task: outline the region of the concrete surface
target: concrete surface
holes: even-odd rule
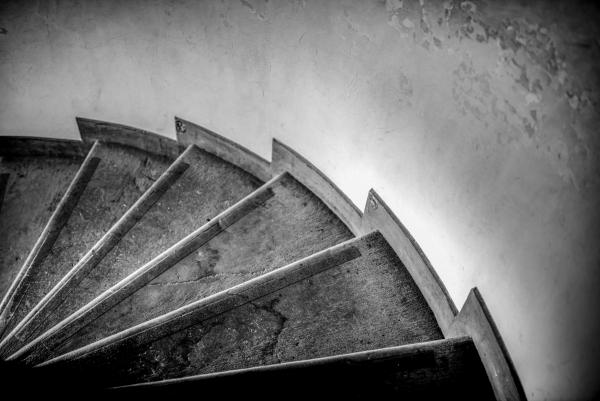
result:
[[[182,315],[182,319],[189,320],[185,326],[174,320],[170,323],[179,329],[171,333],[168,327],[157,328],[164,334],[152,341],[137,346],[136,337],[142,339],[155,334],[143,330],[125,339],[118,351],[99,348],[74,360],[58,363],[58,368],[69,366],[88,371],[111,384],[127,384],[242,368],[328,356],[441,339],[442,335],[432,314],[409,274],[380,234],[367,235],[355,244],[359,256],[343,263],[336,264],[302,280],[287,280],[287,275],[278,279],[284,284],[275,292],[271,287],[277,279],[268,280],[247,293],[231,291],[244,302],[232,308],[220,310],[218,300],[207,304],[205,317],[193,319],[192,314]]]
[[[10,331],[63,277],[154,182],[168,165],[168,161],[164,158],[150,155],[138,150],[117,145],[99,144],[95,150],[94,156],[102,159],[54,244],[40,264],[35,266],[27,280],[26,291],[20,299],[19,304],[6,328],[6,333]]]
[[[263,205],[251,212],[142,288],[85,327],[53,352],[54,356],[67,352],[171,311],[197,300],[227,289],[257,276],[305,257],[351,238],[352,234],[326,206],[293,178],[286,176],[273,189],[275,195]]]
[[[47,311],[37,319],[39,323],[35,329],[35,333],[40,334],[73,313],[100,294],[202,225],[208,220],[255,189],[260,185],[260,181],[234,166],[198,149],[193,149],[184,160],[190,166],[183,174],[147,212],[123,237],[119,242],[89,274],[74,288],[57,308]],[[27,338],[33,338],[32,333]]]
[[[7,173],[9,176],[0,215],[0,297],[4,295],[23,264],[29,252],[42,232],[48,220],[79,167],[82,159],[37,156],[35,157],[3,157],[0,162],[0,173]]]
[[[385,400],[400,399],[404,401],[453,399],[476,400],[495,400],[476,350],[472,342],[467,337],[416,344],[412,346],[395,347],[340,356],[279,364],[245,370],[196,376],[144,385],[116,388],[112,393],[121,397],[167,397],[175,392],[217,394],[224,398],[248,398],[266,400],[281,400],[281,394],[293,392],[295,398],[306,399]]]

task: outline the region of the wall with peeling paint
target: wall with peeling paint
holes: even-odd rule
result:
[[[599,236],[599,95],[600,44],[598,8],[587,2],[507,1],[304,1],[229,0],[200,2],[183,0],[133,1],[2,1],[0,11],[0,133],[77,138],[74,115],[119,122],[174,136],[174,114],[202,124],[270,158],[270,137],[278,137],[312,160],[361,207],[371,186],[379,192],[418,240],[460,307],[471,287],[478,286],[489,304],[530,399],[579,399],[596,393],[600,354],[597,314],[600,257]]]

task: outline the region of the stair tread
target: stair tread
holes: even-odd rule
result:
[[[291,176],[287,175],[271,187],[275,195],[169,269],[81,330],[55,350],[54,354],[58,355],[123,330],[170,311],[248,280],[261,274],[352,238],[351,232],[323,203]]]
[[[155,257],[222,210],[239,200],[260,185],[260,181],[242,170],[214,156],[196,148],[185,154],[183,161],[190,166],[180,177],[127,233],[119,242],[69,294],[59,307],[43,314],[44,324],[34,331],[39,334],[58,323],[113,285]]]
[[[18,307],[13,312],[5,333],[9,332],[63,277],[156,180],[169,164],[169,159],[152,155],[134,148],[108,143],[98,143],[91,151],[90,157],[97,157],[100,161],[53,245],[39,265],[33,266],[25,284],[27,288],[18,301]]]
[[[407,271],[395,254],[379,233],[373,233],[352,242],[358,257],[318,272],[314,276],[290,282],[288,273],[277,279],[282,283],[275,283],[270,277],[251,295],[244,295],[232,290],[222,297],[225,305],[233,297],[244,298],[242,303],[227,310],[218,309],[216,300],[202,306],[200,315],[186,313],[157,327],[134,330],[135,334],[128,334],[108,347],[101,343],[90,345],[82,354],[77,351],[56,359],[68,364],[74,363],[83,369],[93,369],[112,384],[120,384],[169,378],[326,356],[439,339],[443,337],[430,309]]]
[[[392,398],[413,399],[454,398],[486,400],[493,400],[494,396],[472,340],[467,337],[462,337],[334,356],[251,368],[144,383],[111,389],[113,393],[120,396],[142,396],[146,394],[155,397],[175,392],[202,392],[210,394],[216,393],[225,398],[240,395],[245,397],[267,399],[279,399],[282,392],[293,388],[295,397],[326,396],[355,399],[385,399]]]
[[[26,258],[29,251],[33,246],[80,165],[83,160],[79,157],[31,156],[22,157],[14,156],[4,156],[0,165],[0,174],[10,174],[0,214],[0,297],[3,297],[19,271]]]

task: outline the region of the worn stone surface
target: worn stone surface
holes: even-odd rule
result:
[[[189,303],[233,286],[264,273],[334,245],[352,237],[347,227],[317,198],[290,176],[285,176],[273,189],[275,196],[228,228],[223,232],[179,262],[174,266],[87,326],[57,349],[53,354],[58,355],[168,312]]]
[[[353,399],[380,400],[384,399],[419,400],[463,399],[474,400],[495,400],[494,396],[474,345],[468,337],[456,338],[332,357],[281,364],[207,376],[196,376],[174,381],[118,388],[114,390],[120,397],[167,396],[176,392],[190,394],[196,392],[215,394],[227,399],[238,396],[253,399],[280,400],[282,394],[293,388],[294,399]]]
[[[0,215],[0,297],[4,295],[26,258],[29,251],[34,244],[76,172],[81,162],[81,158],[41,157],[3,157],[0,166],[0,174],[10,174]]]
[[[293,394],[293,399],[362,400],[495,400],[474,345],[468,337],[441,340],[319,359],[280,364],[206,376],[187,377],[183,379],[116,388],[102,388],[94,371],[62,369],[55,366],[24,371],[19,365],[0,364],[0,372],[5,380],[4,389],[18,393],[24,397],[37,395],[41,387],[45,395],[60,398],[80,397],[84,393],[92,391],[95,396],[101,394],[107,399],[143,399],[148,396],[152,399],[168,399],[175,394],[218,394],[219,399],[240,399],[281,400],[283,394]]]
[[[227,312],[214,315],[185,329],[137,348],[121,348],[118,352],[92,353],[75,362],[82,369],[92,368],[111,383],[129,383],[162,379],[319,357],[439,339],[442,335],[431,312],[409,274],[381,235],[367,236],[358,246],[362,256],[285,287],[278,291],[263,295]]]
[[[38,266],[34,266],[27,280],[27,290],[19,301],[19,306],[14,312],[5,332],[8,333],[88,251],[158,178],[170,163],[170,158],[155,156],[134,148],[113,144],[100,143],[94,150],[94,156],[100,159],[99,165],[47,256]]]
[[[198,149],[193,149],[184,161],[191,165],[180,178],[123,238],[93,270],[69,295],[60,306],[47,314],[43,326],[37,329],[38,334],[59,322],[101,293],[146,263],[210,219],[242,198],[260,185],[260,181],[234,166]]]

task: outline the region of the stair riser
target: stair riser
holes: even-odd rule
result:
[[[110,143],[115,143],[136,148],[152,154],[169,157],[173,159],[177,158],[180,152],[177,142],[162,135],[136,128],[124,125],[79,117],[76,117],[76,121],[82,139],[84,143],[92,143],[96,141],[100,141]]]

